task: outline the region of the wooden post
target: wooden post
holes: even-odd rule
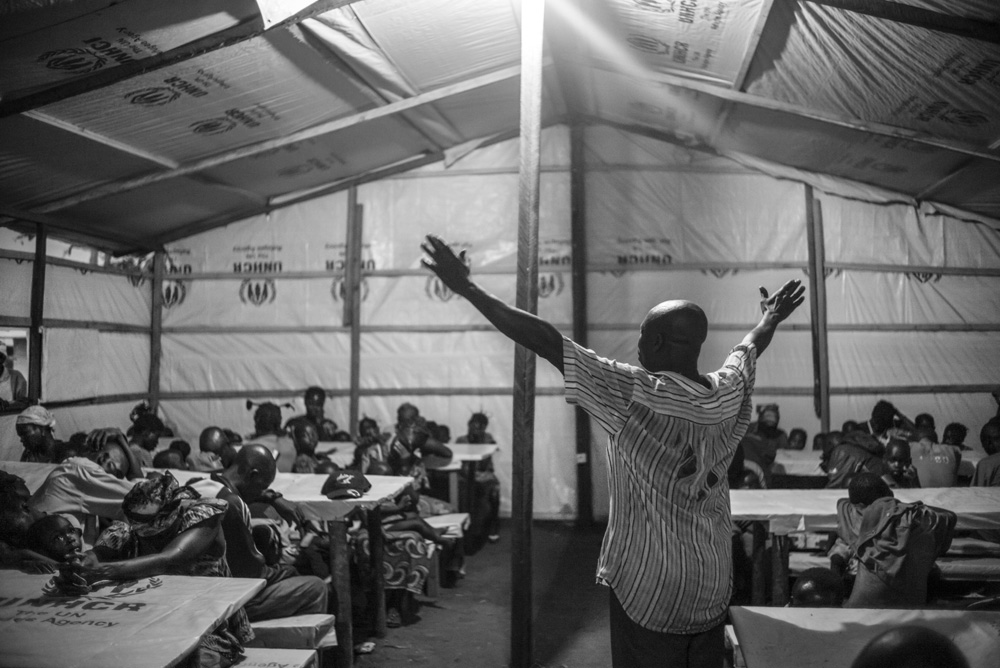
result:
[[[570,128],[571,186],[571,216],[573,340],[588,348],[588,311],[587,288],[586,200],[585,127],[578,123],[574,123]],[[591,445],[591,424],[589,416],[582,408],[575,407],[576,451],[577,524],[581,526],[592,526],[594,517],[592,486]]]
[[[789,566],[790,538],[785,535],[779,535],[772,533],[771,538],[772,560],[772,591],[771,606],[783,606],[789,601]]]
[[[42,395],[42,369],[44,300],[45,288],[47,232],[44,226],[36,223],[35,255],[33,267],[30,310],[28,385],[28,398],[33,403],[37,403]]]
[[[159,405],[160,393],[160,372],[162,352],[163,287],[166,257],[164,251],[159,251],[154,254],[153,259],[152,299],[150,337],[149,399],[149,403],[153,414],[157,413]]]
[[[516,346],[513,389],[512,544],[511,668],[529,668],[533,663],[531,537],[533,506],[533,474],[535,387],[535,355],[521,346]],[[538,286],[538,246],[543,25],[545,4],[543,0],[522,0],[521,37],[519,208],[516,307],[531,313],[537,312]]]
[[[752,573],[751,578],[751,604],[755,606],[761,606],[766,604],[766,540],[767,532],[763,522],[755,521],[752,525],[752,535],[753,541],[752,545],[751,560]]]
[[[385,580],[383,568],[384,554],[384,541],[381,508],[377,505],[366,512],[370,552],[370,566],[373,575],[372,592],[372,601],[369,607],[376,637],[385,637],[387,630],[386,605],[385,598]]]
[[[815,390],[814,398],[816,414],[820,417],[822,434],[830,431],[830,386],[825,278],[825,247],[822,220],[821,203],[815,198],[812,186],[805,185],[806,203],[807,239],[809,259],[810,304]]]
[[[361,257],[363,218],[363,205],[357,204],[357,186],[352,186],[348,192],[348,222],[345,253],[345,275],[344,279],[345,291],[343,322],[345,326],[349,327],[351,336],[349,425],[346,430],[357,440],[358,436],[357,429],[359,418],[360,354],[361,272],[362,261]]]
[[[336,668],[351,668],[353,664],[353,630],[350,579],[350,563],[348,541],[348,525],[346,519],[326,522],[329,539],[329,557],[331,578],[336,599],[335,618],[335,629],[337,641],[336,654]]]

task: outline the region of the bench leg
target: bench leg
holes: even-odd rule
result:
[[[785,535],[776,535],[771,533],[772,555],[772,606],[785,606],[789,599],[789,562],[790,538]]]
[[[766,566],[765,562],[766,540],[766,531],[762,522],[753,522],[752,526],[753,536],[753,546],[751,558],[752,562],[752,578],[751,603],[755,606],[762,606],[766,604]]]
[[[382,525],[381,509],[376,506],[367,512],[367,525],[369,537],[371,564],[373,579],[372,605],[370,608],[370,612],[376,637],[383,638],[387,634],[385,591],[385,582],[383,566],[384,556],[384,537]]]
[[[337,668],[353,668],[353,630],[350,576],[350,559],[347,536],[348,524],[344,521],[334,521],[326,523],[330,540],[330,569],[337,602],[335,614],[335,631],[337,635],[337,647],[335,648],[336,664]]]
[[[477,464],[475,461],[468,461],[463,463],[466,481],[464,498],[460,504],[464,504],[464,508],[460,507],[458,512],[465,512],[472,515],[475,497],[475,476]]]

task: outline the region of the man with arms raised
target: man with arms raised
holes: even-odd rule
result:
[[[731,527],[727,479],[729,462],[750,421],[756,358],[769,344],[777,326],[805,300],[800,281],[789,281],[770,298],[761,287],[763,319],[729,355],[721,370],[703,375],[698,371],[698,355],[707,335],[707,317],[698,305],[681,300],[663,302],[649,312],[641,325],[638,346],[639,367],[607,360],[565,338],[550,323],[503,303],[470,280],[467,265],[441,239],[429,235],[422,247],[430,258],[423,261],[449,288],[475,306],[500,332],[546,359],[564,374],[568,402],[580,405],[608,431],[610,517],[597,570],[597,581],[610,587],[612,660],[616,668],[673,665],[720,668],[723,664],[723,625],[731,590]]]

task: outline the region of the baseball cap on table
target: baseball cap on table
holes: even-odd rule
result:
[[[371,488],[371,484],[361,472],[345,470],[330,474],[323,486],[321,492],[330,499],[344,499],[359,498]]]

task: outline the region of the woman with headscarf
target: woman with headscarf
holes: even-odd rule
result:
[[[135,484],[121,505],[126,521],[116,521],[100,535],[92,550],[73,562],[61,577],[83,576],[89,584],[104,579],[119,580],[149,577],[162,574],[210,577],[232,577],[225,558],[226,546],[220,525],[228,505],[220,499],[203,499],[193,488],[182,486],[168,472]],[[241,609],[211,633],[205,635],[199,644],[197,666],[228,667],[243,656],[243,644],[254,637],[245,612]]]

